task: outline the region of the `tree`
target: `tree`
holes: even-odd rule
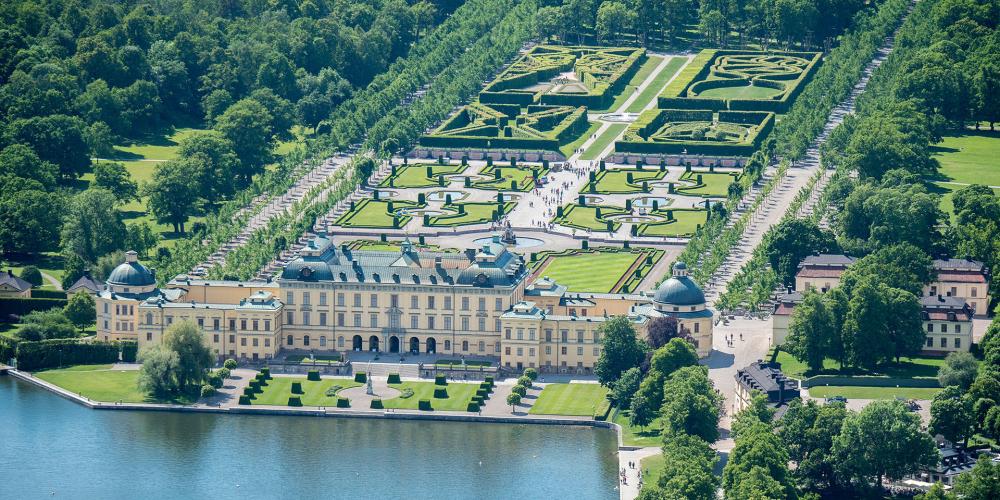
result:
[[[955,481],[954,490],[959,497],[974,500],[983,500],[1000,498],[1000,464],[993,462],[988,454],[982,454],[976,464],[970,472],[958,476]]]
[[[848,412],[843,404],[833,404],[819,405],[814,399],[805,403],[797,399],[792,401],[779,423],[778,433],[788,450],[790,459],[797,464],[793,473],[797,478],[798,482],[811,489],[837,488],[837,477],[834,470],[835,463],[831,454],[834,439],[839,434]]]
[[[126,225],[127,233],[128,248],[136,251],[142,258],[147,258],[149,250],[155,249],[159,241],[159,236],[147,222]]]
[[[866,280],[856,286],[850,299],[843,332],[847,357],[851,365],[871,370],[881,362],[889,358],[892,353],[892,346],[889,337],[888,314],[884,297],[879,287]]]
[[[835,238],[831,232],[820,229],[816,223],[810,220],[795,218],[787,218],[778,224],[774,229],[770,245],[767,246],[768,261],[777,274],[782,283],[788,286],[794,285],[794,278],[800,262],[807,256],[817,253],[832,253],[838,250]]]
[[[692,340],[688,332],[681,328],[676,318],[669,316],[659,316],[650,319],[647,325],[647,330],[648,342],[651,348],[655,350],[661,347],[673,338],[678,337],[688,340]]]
[[[740,423],[734,446],[723,472],[722,483],[726,499],[759,498],[789,498],[793,496],[794,488],[788,466],[789,455],[780,437],[773,432],[769,414],[752,405],[736,416]],[[768,421],[760,420],[762,416],[768,418]]]
[[[840,332],[834,330],[835,324],[833,314],[827,307],[825,297],[813,290],[807,290],[802,302],[794,308],[789,328],[790,333],[783,348],[799,360],[806,362],[810,371],[817,372],[822,370],[825,359],[830,351],[830,347]]]
[[[8,127],[8,143],[20,143],[30,146],[38,155],[41,160],[57,165],[61,176],[67,179],[74,179],[83,174],[90,165],[89,149],[84,137],[85,124],[79,118],[62,115],[48,115],[15,120]]]
[[[516,406],[520,404],[522,397],[520,394],[514,393],[508,395],[506,399],[506,403],[511,406],[511,412],[513,413]]]
[[[140,390],[160,398],[164,398],[176,394],[183,389],[177,378],[177,374],[180,370],[180,362],[178,354],[161,344],[157,344],[144,349],[139,353],[138,361],[142,364],[139,375],[138,384]]]
[[[643,379],[641,370],[637,367],[633,367],[623,372],[619,379],[612,384],[608,397],[609,401],[614,405],[620,408],[628,408],[631,402],[633,396],[639,388]]]
[[[943,387],[956,386],[963,390],[968,390],[976,376],[978,366],[978,362],[972,354],[967,352],[952,352],[945,357],[944,362],[938,372],[938,378],[939,384]]]
[[[528,377],[531,381],[533,381],[537,380],[538,376],[539,376],[538,371],[534,368],[527,368],[524,372],[524,376]]]
[[[706,500],[714,499],[719,485],[719,478],[712,473],[719,457],[707,442],[695,436],[684,434],[666,434],[664,438],[663,452],[664,460],[663,470],[656,486],[662,491],[662,498],[680,498]],[[646,490],[647,486],[643,486],[642,492]]]
[[[181,389],[200,386],[204,381],[207,373],[213,363],[213,356],[210,350],[206,345],[200,328],[191,321],[186,320],[172,324],[163,335],[162,343],[165,348],[177,354],[176,380]]]
[[[58,167],[50,162],[41,160],[32,148],[23,144],[13,144],[0,151],[0,176],[11,176],[34,180],[38,182],[47,190],[55,187],[59,171]]]
[[[221,115],[216,120],[215,129],[232,143],[234,152],[241,162],[240,168],[237,173],[243,185],[248,185],[253,175],[262,171],[263,166],[269,162],[274,144],[273,139],[274,132],[271,128],[272,115],[264,106],[254,99],[242,99],[231,106]]]
[[[606,387],[619,378],[620,374],[627,369],[637,366],[643,361],[645,351],[643,344],[637,337],[635,329],[631,321],[625,316],[617,316],[602,324],[599,331],[603,339],[602,344],[603,349],[594,369],[600,383]]]
[[[843,275],[842,284],[847,290],[851,290],[855,283],[867,278],[877,283],[904,290],[918,296],[922,294],[923,285],[931,281],[934,275],[933,263],[929,255],[922,250],[912,245],[904,243],[881,248],[853,263]]]
[[[644,427],[648,425],[659,415],[660,407],[662,406],[664,377],[661,373],[655,370],[651,370],[646,376],[641,383],[638,390],[634,393],[629,407],[630,411],[630,423],[635,426]]]
[[[195,205],[199,199],[199,191],[198,178],[203,162],[196,159],[183,159],[165,162],[155,169],[152,181],[144,187],[144,193],[149,197],[148,206],[159,222],[172,224],[175,233],[184,234],[186,221],[195,213]]]
[[[930,409],[931,418],[929,431],[935,435],[939,434],[952,443],[966,442],[971,435],[976,422],[971,399],[965,396],[960,388],[956,386],[949,386],[934,396]]]
[[[36,330],[39,337],[33,340],[65,338],[71,338],[76,336],[76,331],[73,325],[60,308],[54,308],[43,311],[34,311],[21,317],[21,321],[23,325],[22,332],[26,332],[24,328],[29,327]]]
[[[946,492],[942,483],[939,481],[933,484],[927,493],[919,494],[914,497],[914,500],[947,500],[955,497],[954,496]]]
[[[63,222],[61,236],[63,252],[67,255],[75,254],[89,262],[95,262],[97,258],[114,250],[121,249],[126,239],[126,231],[121,214],[117,208],[118,202],[112,193],[100,188],[92,188],[84,191],[74,197],[69,204]]]
[[[737,413],[731,425],[730,439],[739,439],[741,435],[752,431],[752,428],[759,423],[771,424],[774,416],[775,412],[768,404],[767,397],[764,393],[756,390],[752,392],[750,404]]]
[[[684,367],[697,365],[698,361],[697,353],[692,345],[688,341],[678,338],[673,338],[665,345],[654,352],[650,364],[651,368],[666,376],[668,376],[677,370]]]
[[[7,253],[34,254],[54,249],[58,247],[62,213],[66,198],[60,193],[46,193],[37,182],[18,178],[0,177],[0,251]],[[16,185],[34,184],[26,189],[19,189]]]
[[[893,187],[882,187],[869,183],[861,183],[845,199],[838,223],[842,237],[841,246],[849,252],[865,253],[882,247],[903,243],[908,243],[926,252],[930,251],[938,233],[936,229],[943,217],[939,207],[939,196],[927,192],[926,188],[918,184],[910,184]]]
[[[893,355],[898,364],[902,356],[912,356],[921,352],[927,335],[923,329],[921,315],[921,306],[917,297],[908,291],[890,287],[883,286],[881,291],[884,295],[887,308],[887,332]]]
[[[93,296],[89,293],[81,290],[70,297],[67,303],[64,307],[63,311],[67,319],[82,332],[87,327],[94,324],[96,320],[96,304]]]
[[[200,188],[198,192],[201,198],[213,202],[230,197],[235,191],[235,185],[234,178],[240,170],[240,161],[233,149],[232,143],[217,132],[209,131],[192,134],[181,141],[179,151],[181,158],[191,159],[191,164],[198,168],[197,181]]]
[[[723,399],[721,395],[715,391],[712,382],[708,379],[707,368],[702,366],[688,366],[677,370],[669,377],[663,387],[663,396],[664,402],[660,412],[663,420],[664,429],[698,436],[708,442],[714,442],[718,437],[718,425]]]
[[[138,194],[138,186],[131,178],[131,176],[123,164],[114,162],[97,163],[94,167],[94,185],[110,192],[118,199],[121,204],[125,204],[131,201],[139,199]]]
[[[933,439],[921,429],[919,416],[911,412],[899,401],[878,400],[871,403],[860,412],[848,414],[841,431],[834,441],[832,452],[835,458],[837,472],[845,478],[866,485],[880,485],[883,479],[898,480],[908,474],[914,473],[922,466],[930,467],[936,464],[939,458]]]
[[[20,273],[20,277],[31,284],[34,288],[42,285],[43,281],[42,275],[39,269],[36,266],[30,265],[24,267]]]
[[[636,14],[634,10],[630,9],[620,2],[614,1],[603,1],[597,11],[596,25],[595,27],[598,38],[602,43],[617,42],[621,39],[621,35],[626,32],[633,31],[636,20]]]

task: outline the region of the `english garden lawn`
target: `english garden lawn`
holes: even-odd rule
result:
[[[530,414],[563,415],[572,416],[593,416],[598,405],[605,400],[608,390],[599,384],[563,383],[547,384],[529,411]]]
[[[457,226],[487,223],[493,220],[493,213],[499,205],[496,203],[480,203],[471,202],[467,203],[458,203],[447,207],[456,210],[458,206],[463,206],[465,210],[464,214],[455,213],[447,215],[430,217],[428,226],[437,227],[452,227]],[[516,206],[516,202],[508,202],[504,204],[504,213],[510,213]]]
[[[944,358],[934,357],[920,357],[908,358],[904,357],[899,364],[893,363],[886,364],[877,370],[877,375],[901,378],[935,378],[940,368],[944,362]],[[809,373],[805,363],[799,361],[786,352],[780,351],[776,358],[777,362],[781,364],[782,370],[788,376],[799,379],[818,374],[843,375],[838,370],[839,365],[835,360],[828,358],[824,361],[824,368],[822,373]]]
[[[1000,163],[996,162],[1000,155],[1000,132],[975,131],[969,131],[961,135],[944,137],[942,141],[931,148],[934,157],[940,164],[939,175],[935,180],[968,184],[982,184],[990,186],[1000,186]]]
[[[336,406],[337,396],[327,396],[326,391],[335,386],[345,389],[362,385],[349,378],[325,378],[318,381],[310,381],[303,377],[274,377],[267,381],[268,385],[263,387],[263,392],[258,394],[251,400],[253,405],[287,406],[289,397],[293,395],[291,391],[292,382],[301,382],[303,394],[297,394],[301,399],[303,406]]]
[[[469,403],[479,387],[479,384],[459,383],[450,383],[446,386],[439,386],[432,382],[404,382],[400,384],[390,384],[391,387],[401,391],[406,388],[413,390],[413,395],[407,398],[400,397],[382,400],[385,409],[411,409],[416,410],[421,399],[430,400],[432,409],[436,411],[466,411]],[[434,392],[435,388],[447,388],[448,398],[434,398]]]
[[[809,388],[809,393],[812,397],[821,398],[836,396],[842,396],[848,399],[892,399],[897,398],[931,400],[942,388],[907,388],[885,387],[847,386],[816,386]]]
[[[113,370],[111,365],[81,365],[72,367],[40,371],[33,374],[38,378],[67,390],[95,401],[112,402],[120,401],[128,403],[176,403],[189,404],[195,402],[195,398],[180,397],[175,400],[167,401],[158,400],[147,395],[139,390],[137,383],[139,375],[139,370]]]
[[[583,292],[608,293],[633,264],[639,255],[627,252],[588,252],[571,255],[560,255],[552,257],[546,266],[541,272],[541,276],[546,276],[560,284],[566,286],[568,291]]]
[[[357,202],[354,209],[344,214],[336,221],[336,225],[348,227],[393,228],[393,217],[388,211],[388,201],[369,199],[364,199]],[[398,201],[392,201],[394,209],[408,207],[417,207],[416,202]],[[409,217],[399,217],[400,228],[409,221]]]

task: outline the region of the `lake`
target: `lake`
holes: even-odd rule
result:
[[[9,376],[0,376],[0,496],[13,499],[46,498],[156,499],[197,498],[321,498],[498,499],[530,498],[617,499],[617,439],[612,430],[576,427],[300,417],[91,410]]]

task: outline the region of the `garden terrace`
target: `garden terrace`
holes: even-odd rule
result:
[[[114,402],[120,401],[128,403],[168,403],[191,404],[198,398],[187,395],[181,395],[171,400],[161,400],[145,393],[138,388],[139,370],[118,370],[112,369],[112,365],[79,365],[71,367],[39,371],[33,374],[38,378],[71,392],[95,401]]]
[[[418,409],[420,400],[430,400],[432,410],[439,411],[467,411],[468,406],[480,385],[467,383],[449,383],[443,386],[437,385],[433,382],[404,382],[400,384],[389,384],[389,387],[401,391],[401,396],[391,399],[382,400],[385,409],[409,409],[414,410]],[[447,390],[447,398],[434,398],[435,389],[443,389]]]
[[[553,220],[554,223],[564,226],[584,230],[613,232],[620,228],[621,223],[606,217],[617,215],[626,215],[630,212],[622,208],[610,206],[588,205],[570,204],[564,207],[560,207],[559,212]]]
[[[337,403],[337,395],[341,390],[363,385],[353,380],[345,378],[323,379],[316,381],[309,380],[305,377],[274,377],[267,380],[267,385],[262,387],[262,392],[255,395],[251,401],[252,405],[288,406],[289,397],[296,396],[300,398],[303,406],[325,406],[334,407]],[[292,394],[292,382],[300,382],[302,393]]]
[[[665,177],[667,171],[654,167],[646,169],[639,168],[604,170],[595,174],[594,180],[588,183],[580,192],[606,194],[623,194],[649,192],[651,188],[647,183],[660,180]],[[642,189],[645,181],[646,189]]]
[[[547,166],[515,166],[503,167],[495,165],[491,165],[484,168],[480,173],[484,176],[490,177],[490,180],[480,180],[471,183],[471,187],[488,190],[528,192],[536,187],[536,179],[543,177],[548,174],[549,170]]]
[[[379,251],[385,251],[396,252],[400,251],[402,241],[383,241],[359,239],[343,243],[350,250]],[[453,248],[446,248],[435,245],[413,243],[414,248],[422,251],[441,252],[458,253],[460,250]]]
[[[487,104],[474,102],[463,108],[428,135],[421,136],[419,143],[423,147],[469,149],[497,149],[543,151],[558,151],[561,145],[570,142],[589,127],[586,107],[561,105],[529,105],[523,108],[516,104]]]
[[[432,187],[441,185],[440,177],[462,173],[468,165],[414,164],[412,165],[391,165],[392,173],[380,183],[380,187],[409,188],[421,188]]]
[[[638,285],[664,255],[664,250],[649,248],[600,247],[586,250],[575,249],[558,252],[547,251],[531,255],[534,278],[545,276],[573,292],[612,293],[628,293],[635,290]]]
[[[528,414],[580,416],[593,417],[600,406],[607,401],[608,389],[597,383],[556,383],[546,385],[530,409]]]
[[[596,109],[605,109],[612,103],[614,96],[622,91],[633,75],[639,69],[646,58],[645,50],[638,48],[572,47],[541,45],[535,47],[514,62],[480,93],[480,103],[511,104],[522,106],[537,103],[554,105],[583,106]]]
[[[822,54],[817,52],[769,52],[726,50],[705,50],[700,53],[686,70],[660,95],[658,107],[665,109],[690,109],[768,111],[778,113],[786,112],[814,72],[821,59]]]
[[[424,226],[435,227],[451,227],[486,223],[498,220],[504,214],[510,213],[516,206],[517,202],[506,202],[502,204],[495,202],[468,202],[466,203],[454,203],[450,205],[445,205],[444,210],[454,210],[454,212],[447,215],[425,216]],[[498,211],[501,206],[502,210]]]
[[[715,113],[709,110],[656,109],[644,112],[615,144],[616,152],[671,155],[706,155],[730,157],[747,157],[757,150],[773,128],[775,121],[774,112],[722,111]]]
[[[707,211],[699,209],[661,209],[651,212],[665,217],[665,221],[645,223],[637,226],[637,236],[691,237],[699,227],[707,221]]]
[[[680,194],[699,196],[710,198],[724,198],[728,196],[728,190],[730,185],[739,180],[741,174],[734,172],[717,172],[695,171],[691,170],[686,172],[681,175],[680,180],[690,182],[690,185],[679,185],[676,190]]]
[[[410,221],[411,216],[399,210],[406,209],[423,208],[423,205],[408,201],[363,199],[358,202],[353,202],[350,210],[337,219],[335,225],[343,227],[370,228],[390,229],[403,227]]]

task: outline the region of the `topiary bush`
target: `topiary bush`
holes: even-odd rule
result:
[[[495,385],[494,382],[494,377],[492,376],[487,376],[483,381],[491,386]]]
[[[259,380],[254,379],[256,380],[251,380],[248,385],[248,388],[252,390],[254,393],[258,393],[262,392],[262,391]]]
[[[303,394],[302,385],[301,387],[301,382],[297,381],[291,383],[291,393],[294,394]]]
[[[230,370],[234,370],[237,366],[237,362],[235,359],[229,358],[230,359],[226,359],[223,365],[226,369]]]
[[[384,407],[381,399],[372,399],[370,404],[370,408],[373,409],[384,409]]]
[[[423,399],[418,401],[418,409],[422,411],[432,411],[431,401],[426,399]]]
[[[539,374],[537,370],[534,368],[529,368],[524,371],[524,376],[528,377],[533,381],[537,380]],[[626,246],[628,243],[628,241],[625,241]]]
[[[245,395],[241,395],[243,396],[240,396],[238,404],[241,405],[250,405],[251,403],[251,398]]]
[[[365,372],[357,372],[354,377],[354,381],[360,383],[366,383],[367,379],[367,376]]]
[[[412,388],[404,388],[401,390],[401,394],[399,397],[402,399],[407,399],[413,396],[414,392]]]
[[[437,399],[441,399],[448,398],[448,393],[446,388],[435,388],[433,397]]]
[[[206,377],[207,384],[215,389],[221,388],[223,385],[223,380],[221,376],[217,373],[211,373]]]
[[[216,394],[216,388],[208,384],[206,384],[201,387],[201,397],[210,397]]]
[[[399,374],[397,373],[391,373],[388,375],[388,379],[387,383],[390,384],[399,384],[401,383],[401,379]]]
[[[272,378],[269,367],[264,367],[260,370],[260,374],[262,374],[264,378],[264,379],[269,380]]]
[[[320,374],[318,370],[310,370],[307,374],[307,380],[312,381],[319,381],[320,379]]]
[[[520,385],[516,385],[512,388],[511,393],[520,395],[521,397],[525,396],[527,391],[525,387]]]
[[[350,407],[350,403],[348,398],[340,397],[337,400],[336,408],[348,408]]]
[[[446,376],[443,374],[437,374],[435,377],[435,385],[446,386],[447,384]]]
[[[527,388],[531,388],[533,380],[529,377],[525,375],[518,378],[517,383],[519,385],[521,385]]]
[[[258,373],[255,380],[256,380],[261,387],[268,386],[267,379],[263,373]]]
[[[249,397],[247,398],[252,398],[255,396],[255,392],[253,388],[249,387],[245,387],[244,390],[243,395]]]
[[[224,380],[230,378],[231,374],[231,371],[227,368],[223,367],[223,368],[218,369],[215,373],[219,375],[219,377],[223,379]]]
[[[303,406],[301,399],[299,396],[290,396],[288,400],[288,404],[286,405],[293,407],[299,407]]]
[[[476,402],[470,402],[467,407],[467,412],[478,413],[480,410],[480,405],[475,403]]]

